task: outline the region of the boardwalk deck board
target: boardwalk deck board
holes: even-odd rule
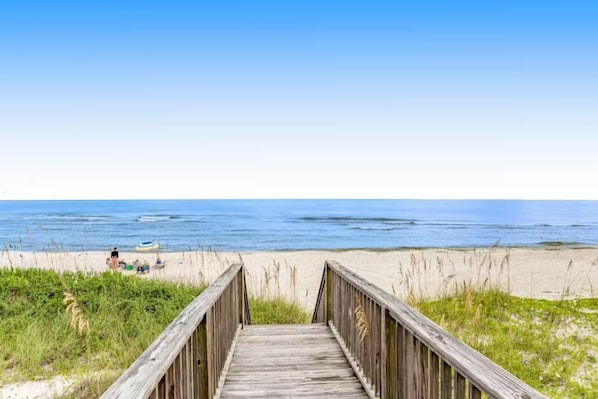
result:
[[[245,326],[239,337],[220,397],[224,399],[229,398],[312,398],[317,397],[368,398],[329,328],[322,324],[306,325],[262,326]]]

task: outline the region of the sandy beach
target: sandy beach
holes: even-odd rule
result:
[[[278,293],[297,301],[308,311],[313,310],[325,260],[336,260],[373,283],[403,299],[410,295],[418,297],[435,297],[451,291],[463,284],[499,286],[516,296],[552,299],[598,296],[598,248],[512,248],[494,247],[463,250],[434,248],[429,249],[319,251],[245,252],[238,253],[209,251],[165,252],[159,255],[167,264],[163,269],[151,269],[150,273],[139,276],[143,278],[156,278],[195,284],[213,281],[228,265],[242,260],[246,266],[248,290],[252,294],[274,295]],[[58,271],[73,270],[100,272],[107,270],[106,262],[109,252],[4,252],[0,256],[0,266],[5,267],[33,267],[54,269]],[[120,258],[131,264],[137,259],[153,265],[156,259],[156,253],[121,252]],[[121,269],[121,273],[135,275],[135,271]]]

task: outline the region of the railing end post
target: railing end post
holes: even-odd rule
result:
[[[326,261],[325,264],[324,280],[326,296],[324,315],[325,313],[325,321],[326,325],[329,325],[329,322],[332,318],[332,305],[333,307],[332,300],[332,270],[330,269],[328,261]]]

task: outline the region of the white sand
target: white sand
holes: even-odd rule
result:
[[[279,287],[281,294],[297,299],[307,310],[313,310],[325,260],[335,260],[382,288],[404,299],[409,292],[418,297],[432,297],[454,289],[455,284],[469,283],[498,285],[517,296],[552,299],[598,296],[598,248],[563,248],[559,249],[531,248],[487,248],[472,250],[450,250],[444,249],[369,251],[364,250],[334,251],[245,252],[241,253],[201,251],[192,252],[160,253],[161,258],[167,263],[165,269],[153,269],[142,277],[194,283],[213,281],[227,266],[242,259],[246,267],[249,293],[275,293]],[[52,268],[59,271],[74,270],[97,272],[108,270],[105,262],[110,252],[55,253],[3,252],[0,256],[0,266]],[[156,257],[154,253],[121,253],[121,258],[131,264],[136,258],[154,265]],[[297,271],[294,284],[290,277],[293,268]],[[121,273],[135,275],[135,271],[122,270]],[[276,274],[277,263],[280,270]],[[269,274],[270,282],[266,283]]]
[[[598,296],[598,248],[563,248],[554,250],[526,248],[488,248],[473,250],[449,250],[445,249],[370,251],[360,250],[334,251],[251,252],[245,253],[185,252],[160,254],[167,266],[163,269],[151,269],[149,274],[139,275],[143,278],[156,278],[192,283],[213,281],[227,266],[242,259],[246,267],[249,294],[262,293],[273,296],[277,292],[297,301],[309,311],[313,310],[323,270],[325,260],[335,260],[382,288],[404,299],[409,294],[429,297],[448,292],[464,282],[480,285],[485,284],[497,285],[518,296],[552,299]],[[110,252],[59,253],[3,252],[0,256],[0,267],[27,267],[50,268],[58,271],[75,270],[98,272],[108,270],[105,262]],[[62,377],[51,380],[8,385],[0,388],[0,399],[50,398],[68,384]],[[154,265],[156,254],[121,253],[121,258],[131,264],[136,258]],[[121,273],[135,275],[135,271],[122,270]]]
[[[0,399],[24,399],[53,398],[63,393],[75,381],[59,376],[49,380],[30,381],[22,383],[9,384],[0,388]]]

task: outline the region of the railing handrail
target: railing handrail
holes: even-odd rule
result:
[[[243,267],[242,262],[230,266],[179,314],[161,334],[100,398],[109,399],[124,398],[132,392],[136,392],[141,398],[149,395],[174,361],[198,326],[208,311]]]
[[[485,392],[493,397],[500,398],[526,398],[530,399],[546,397],[475,350],[453,336],[426,317],[398,299],[337,262],[331,260],[325,262],[324,277],[325,280],[327,275],[326,270],[330,269],[369,296],[384,309],[406,329],[429,348],[436,353],[447,363]],[[323,306],[330,307],[325,298],[318,298],[316,308],[314,312],[314,322],[318,313],[323,313],[319,307]],[[321,295],[326,295],[327,290],[320,288]],[[325,316],[328,311],[324,310]]]

